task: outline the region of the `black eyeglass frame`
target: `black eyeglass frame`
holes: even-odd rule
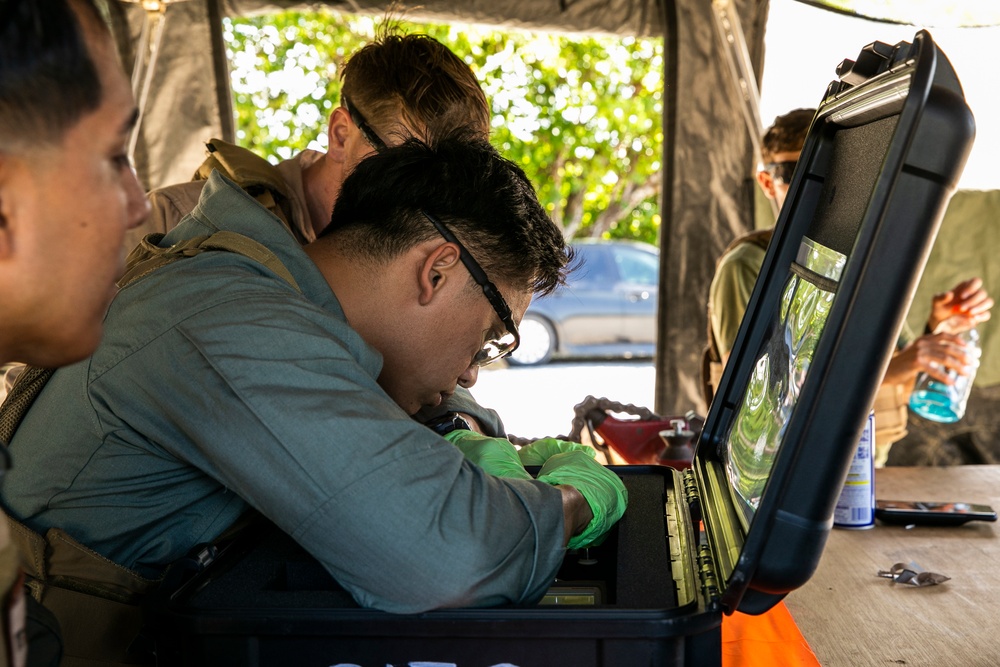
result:
[[[797,160],[789,160],[785,161],[768,163],[764,165],[764,169],[771,174],[773,179],[778,182],[786,184],[790,184],[797,164]]]
[[[341,95],[341,101],[342,105],[348,112],[351,119],[367,142],[376,150],[381,150],[387,147],[387,145],[370,126],[364,117],[353,104],[351,104],[346,96]]]
[[[507,356],[517,349],[520,343],[520,335],[509,306],[494,283],[490,281],[485,272],[464,246],[444,224],[435,216],[424,210],[419,211],[435,228],[445,240],[458,246],[460,253],[460,259],[474,280],[481,288],[484,294],[508,332],[514,336],[514,344],[497,357],[481,361],[478,365],[483,366]]]

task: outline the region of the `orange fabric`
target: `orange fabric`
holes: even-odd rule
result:
[[[773,667],[777,665],[811,667],[819,667],[820,663],[799,630],[785,604],[781,602],[766,613],[756,616],[736,612],[730,616],[724,616],[721,629],[722,639],[722,667]]]

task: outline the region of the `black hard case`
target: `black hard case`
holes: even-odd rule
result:
[[[243,539],[152,610],[159,665],[205,665],[398,666],[430,661],[463,667],[511,664],[519,667],[717,665],[721,662],[720,628],[724,612],[761,613],[808,580],[816,568],[832,523],[833,510],[863,424],[974,135],[974,124],[953,69],[925,31],[911,43],[867,45],[856,61],[844,61],[818,109],[728,365],[702,431],[692,469],[682,473],[666,467],[627,466],[615,468],[630,490],[629,510],[603,544],[589,551],[569,552],[558,579],[563,593],[598,591],[600,604],[444,610],[404,617],[358,607],[310,556],[279,532]],[[804,236],[849,256],[798,400],[789,417],[758,508],[750,521],[740,519],[724,464],[724,445]]]

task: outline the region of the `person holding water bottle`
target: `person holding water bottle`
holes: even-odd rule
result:
[[[930,312],[924,334],[916,337],[905,326],[882,381],[874,403],[874,466],[883,467],[892,445],[907,434],[908,407],[918,376],[936,382],[939,389],[970,383],[978,363],[978,353],[970,353],[965,337],[979,324],[989,319],[994,300],[989,296],[980,278],[972,277],[932,297]],[[754,231],[734,240],[719,259],[710,289],[708,312],[710,328],[703,369],[706,401],[710,402],[733,344],[762,264],[772,229]],[[815,109],[796,109],[776,118],[762,137],[762,165],[757,174],[757,180],[765,195],[775,201],[779,209],[784,203],[796,164],[815,113]]]
[[[989,318],[989,302],[980,298],[975,302],[964,301],[959,288],[965,288],[965,292],[979,297],[981,291],[981,280],[975,279],[961,284],[953,292],[935,296],[932,317],[938,321],[933,327],[928,322],[928,327],[932,333],[948,333],[959,336],[963,343],[967,364],[963,372],[947,369],[932,362],[930,370],[937,371],[937,375],[927,371],[919,373],[909,403],[910,409],[923,418],[940,423],[950,423],[960,420],[964,415],[967,402],[979,363],[981,352],[976,324]]]

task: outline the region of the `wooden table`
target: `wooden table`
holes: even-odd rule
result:
[[[1000,665],[1000,526],[994,523],[973,522],[961,527],[941,528],[878,525],[868,531],[833,529],[816,573],[805,586],[786,597],[786,604],[823,667],[882,665],[992,667]],[[1000,510],[1000,465],[941,468],[884,468],[876,472],[876,496],[892,500],[932,500],[986,503]],[[879,569],[888,570],[894,563],[913,561],[926,570],[950,576],[951,580],[940,585],[921,588],[896,584],[875,575]]]

